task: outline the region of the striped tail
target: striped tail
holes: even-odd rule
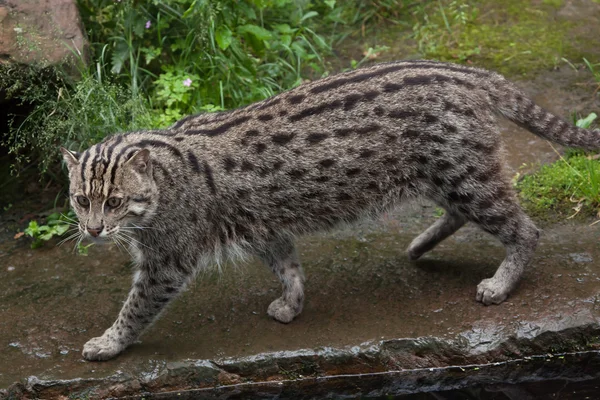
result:
[[[533,133],[543,138],[562,145],[590,150],[600,150],[600,129],[592,130],[579,128],[567,122],[563,119],[553,114],[536,104],[513,84],[501,77],[502,82],[497,82],[496,93],[491,94],[492,101],[495,103],[495,107],[502,115]]]

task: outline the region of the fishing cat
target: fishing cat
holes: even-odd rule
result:
[[[266,100],[233,111],[186,116],[168,129],[116,134],[79,154],[61,148],[69,171],[71,203],[78,216],[81,235],[128,243],[137,265],[132,288],[115,323],[101,335],[84,344],[83,357],[89,360],[111,359],[132,343],[184,286],[198,269],[240,252],[258,255],[282,281],[283,294],[268,306],[268,315],[286,324],[301,312],[304,298],[302,269],[293,242],[294,235],[328,229],[339,223],[376,215],[406,199],[425,196],[447,212],[408,247],[408,256],[414,261],[470,221],[499,239],[506,248],[506,257],[492,278],[485,279],[477,286],[476,299],[484,304],[501,303],[514,288],[530,260],[540,236],[537,228],[520,208],[505,170],[502,146],[495,119],[500,114],[540,136],[563,145],[592,149],[600,148],[600,132],[577,128],[538,106],[503,76],[482,69],[429,61],[403,61],[376,65],[311,82]]]

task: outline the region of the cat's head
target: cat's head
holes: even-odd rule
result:
[[[76,153],[60,148],[69,171],[70,184],[69,195],[71,204],[79,219],[79,230],[84,236],[103,239],[124,240],[133,233],[135,229],[142,229],[155,214],[158,204],[158,192],[152,174],[152,165],[149,149],[123,149],[119,151],[113,151],[104,144],[98,144],[81,153]]]

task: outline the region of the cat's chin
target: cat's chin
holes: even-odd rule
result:
[[[110,237],[98,237],[86,236],[85,241],[89,243],[93,243],[95,245],[105,245],[113,242]]]

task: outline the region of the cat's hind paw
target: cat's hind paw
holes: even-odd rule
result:
[[[510,291],[503,282],[498,282],[493,277],[488,279],[484,279],[477,287],[476,300],[486,305],[495,304],[500,304],[507,298]]]
[[[85,359],[89,361],[104,361],[113,358],[127,347],[123,345],[116,340],[103,335],[104,336],[92,338],[85,345],[82,354]]]

